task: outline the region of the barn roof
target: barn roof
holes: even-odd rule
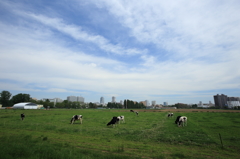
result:
[[[29,102],[21,102],[23,103],[18,103],[13,106],[12,108],[21,109],[23,109],[29,107],[35,107],[33,108],[37,107],[37,104]]]
[[[29,102],[21,102],[23,103],[18,103],[13,106],[37,106],[37,104]]]

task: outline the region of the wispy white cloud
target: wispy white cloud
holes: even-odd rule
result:
[[[121,21],[123,25],[132,30],[132,36],[133,36],[140,41],[146,43],[153,43],[169,51],[175,55],[178,54],[182,57],[185,56],[199,57],[204,56],[209,56],[208,50],[216,50],[223,45],[231,49],[232,45],[237,46],[239,43],[239,38],[240,34],[236,26],[240,26],[240,17],[237,16],[239,12],[238,8],[239,4],[237,1],[224,1],[220,2],[216,1],[196,1],[192,2],[186,1],[170,1],[166,2],[160,1],[154,1],[149,2],[141,1],[107,1],[103,0],[102,6],[107,7],[107,9]],[[215,55],[220,53],[216,52],[212,52]]]
[[[77,40],[94,43],[96,45],[103,50],[109,53],[117,54],[122,55],[131,55],[142,54],[146,53],[146,50],[140,50],[136,48],[125,48],[121,46],[121,44],[114,45],[105,38],[100,35],[95,35],[87,32],[83,30],[81,26],[77,26],[73,24],[66,24],[62,19],[56,18],[52,18],[42,15],[38,15],[31,13],[17,12],[28,17],[30,17],[37,21],[41,22],[43,24],[51,27]]]

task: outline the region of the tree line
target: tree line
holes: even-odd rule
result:
[[[9,91],[5,91],[5,90],[1,92],[0,95],[0,105],[1,103],[3,107],[8,107],[13,105],[17,103],[24,102],[32,102],[32,100],[29,94],[24,94],[20,93],[14,96],[12,96],[12,95]]]
[[[45,100],[36,100],[32,99],[30,95],[28,94],[19,93],[19,94],[12,96],[12,94],[8,91],[5,90],[0,93],[0,103],[2,106],[3,107],[11,107],[15,104],[25,102],[31,102],[37,104],[42,105],[46,108],[48,107],[52,108],[56,107],[54,108],[78,108],[78,109],[82,108],[93,107],[91,103],[89,105],[85,103],[81,102],[73,102],[66,100],[62,101],[64,102],[58,103],[50,102],[49,99]]]
[[[53,108],[62,108],[75,109],[94,108],[92,109],[101,108],[107,108],[114,109],[112,108],[119,109],[142,109],[146,108],[143,104],[143,103],[136,102],[129,100],[124,100],[124,101],[123,105],[119,103],[113,103],[109,102],[106,106],[100,105],[90,102],[91,103],[77,102],[73,102],[66,100],[62,101],[64,102],[58,103],[50,102],[47,98],[47,100],[33,100],[29,94],[20,93],[16,95],[12,96],[12,95],[9,91],[3,90],[0,94],[0,103],[2,106],[3,107],[12,107],[14,104],[24,102],[30,102],[42,105],[46,108],[48,107]],[[173,107],[176,107],[178,109],[185,108],[189,109],[190,108],[197,108],[199,109],[199,107],[197,107],[197,104],[194,104],[190,106],[186,104],[178,103],[174,105],[171,106]],[[236,106],[232,108],[235,109],[240,109],[240,106]],[[224,108],[227,109],[228,109],[228,107]],[[168,106],[168,107],[172,107],[170,106]]]
[[[91,108],[95,109],[100,107],[103,108],[108,108],[113,109],[111,108],[120,109],[138,109],[145,108],[145,106],[141,103],[136,102],[129,100],[124,100],[124,104],[123,105],[119,103],[113,103],[109,102],[106,106],[100,105],[90,102],[91,103],[77,102],[73,102],[66,100],[62,101],[64,102],[58,103],[51,102],[47,99],[48,100],[36,100],[32,99],[30,95],[28,94],[19,93],[19,94],[12,96],[12,94],[8,91],[5,90],[0,93],[0,103],[2,106],[3,107],[11,107],[15,104],[23,102],[30,102],[42,105],[46,108],[48,107],[53,108],[59,108],[78,109]]]

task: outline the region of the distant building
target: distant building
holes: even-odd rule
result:
[[[56,102],[58,103],[62,103],[63,101],[63,100],[59,98],[55,98]]]
[[[163,106],[168,106],[168,102],[163,102]]]
[[[150,106],[149,101],[147,100],[145,100],[146,104],[146,106]]]
[[[116,97],[113,96],[112,99],[112,103],[116,103]]]
[[[75,96],[69,96],[68,95],[67,100],[71,102],[77,101],[77,97]]]
[[[147,105],[146,101],[142,101],[138,102],[141,103],[145,106],[147,106]]]
[[[146,109],[155,109],[155,107],[153,106],[146,106]]]
[[[75,97],[77,96],[68,96],[67,99],[68,101],[73,102],[84,102],[84,98],[80,96]]]
[[[41,100],[44,102],[48,100],[49,100],[50,103],[51,101],[51,99],[49,98],[42,98]]]
[[[228,97],[227,100],[230,101],[240,101],[240,97]]]
[[[33,100],[38,101],[38,99],[36,98],[30,98]]]
[[[77,97],[77,102],[83,102],[84,104],[84,98],[80,96]]]
[[[210,103],[202,103],[202,101],[200,101],[198,105],[197,103],[197,107],[203,108],[207,108],[212,107],[215,105],[211,103],[211,101],[208,102]]]
[[[202,101],[200,101],[198,105],[197,103],[197,107],[203,107]]]
[[[120,104],[123,105],[123,101],[121,100],[120,99]]]
[[[147,107],[151,105],[149,104],[148,100],[144,100],[146,101],[142,101],[138,102],[141,103],[145,106]]]
[[[232,108],[240,106],[240,102],[238,101],[227,101],[228,108]]]
[[[162,107],[162,105],[158,104],[157,103],[154,107],[154,109],[161,109]]]
[[[104,105],[104,97],[101,97],[100,100],[100,104]]]
[[[152,101],[152,106],[155,106],[156,105],[156,101]]]
[[[240,97],[228,97],[227,95],[221,94],[222,95],[216,94],[218,95],[214,95],[214,99],[215,105],[217,108],[221,108],[221,109],[226,107],[231,108],[235,107],[236,106],[240,106],[239,104],[240,102]]]
[[[63,102],[63,100],[59,98],[51,98],[53,99],[49,98],[43,98],[42,101],[50,100],[48,101],[50,102],[59,103]]]
[[[215,105],[217,108],[221,108],[221,109],[227,106],[227,96],[223,94],[220,95],[218,94],[214,96],[214,99]]]

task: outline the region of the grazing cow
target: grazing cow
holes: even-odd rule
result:
[[[119,120],[118,124],[119,122],[119,125],[122,120],[122,123],[125,123],[124,116],[119,116],[117,117]]]
[[[135,112],[138,117],[138,115],[140,113],[137,112]]]
[[[186,126],[187,126],[187,117],[185,116],[178,116],[175,122],[175,124],[178,124],[178,127],[183,126],[181,127]]]
[[[173,113],[169,113],[168,116],[169,117],[173,117]]]
[[[118,117],[113,117],[111,121],[107,124],[107,126],[112,125],[114,128],[114,125],[118,123],[119,119]]]
[[[79,120],[81,125],[82,123],[82,117],[84,116],[80,115],[73,115],[73,117],[71,119],[70,123],[72,124],[77,120]]]
[[[23,112],[20,116],[23,121],[25,117],[24,113]]]
[[[177,116],[176,121],[175,119],[175,124],[178,124],[179,120],[181,116]]]
[[[179,126],[183,126],[181,127],[186,126],[187,126],[187,117],[186,116],[182,116],[181,118],[180,116],[179,122]]]
[[[134,111],[135,110],[131,110],[129,111],[134,113],[135,112],[138,117],[138,112]]]

